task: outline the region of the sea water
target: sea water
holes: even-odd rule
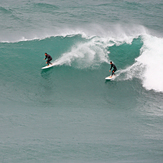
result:
[[[1,51],[0,60],[1,60],[0,77],[0,162],[5,163],[68,163],[124,163],[128,162],[137,163],[163,163],[163,158],[163,56],[163,0],[150,1],[140,0],[136,1],[130,0],[93,0],[85,1],[73,0],[69,1],[35,0],[11,1],[7,0],[0,3],[0,47]],[[116,79],[112,81],[105,81],[105,77],[110,75],[110,59],[117,66]],[[44,55],[45,51],[53,57],[54,67],[44,70],[40,69],[45,66]]]

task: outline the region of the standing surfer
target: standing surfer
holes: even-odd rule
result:
[[[45,57],[44,60],[48,59],[46,63],[48,64],[49,67],[49,64],[53,64],[50,62],[52,59],[52,58],[49,54],[45,53]]]
[[[115,65],[115,64],[112,63],[112,61],[110,61],[111,67],[109,71],[110,72],[113,67],[111,78],[113,75],[115,75],[115,72],[117,69]]]

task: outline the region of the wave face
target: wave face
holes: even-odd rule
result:
[[[118,67],[117,78],[118,81],[123,80],[130,80],[134,78],[137,78],[141,80],[142,87],[148,90],[153,90],[157,92],[163,92],[162,82],[163,76],[161,73],[162,68],[161,65],[163,57],[162,56],[163,51],[161,46],[163,39],[155,36],[149,35],[145,28],[141,27],[141,33],[139,29],[136,33],[133,33],[131,29],[130,32],[121,29],[119,33],[122,33],[118,36],[117,32],[113,35],[104,36],[101,34],[97,36],[93,35],[89,35],[85,32],[81,32],[72,34],[63,34],[59,36],[52,36],[47,38],[41,39],[24,40],[16,42],[1,42],[1,49],[4,49],[3,54],[1,59],[5,60],[4,66],[8,68],[3,72],[5,76],[11,76],[15,73],[20,75],[19,76],[22,80],[25,71],[29,75],[31,71],[33,72],[37,72],[41,67],[45,65],[42,60],[44,56],[44,52],[47,52],[52,55],[55,68],[48,71],[56,71],[53,69],[60,67],[66,70],[68,67],[71,68],[86,71],[84,70],[90,71],[94,70],[102,71],[106,71],[109,67],[109,61],[113,60]],[[17,80],[18,76],[14,75],[12,78]],[[104,70],[100,70],[105,65],[107,68]],[[32,75],[30,81],[35,77]],[[150,74],[154,74],[152,78]],[[2,79],[4,81],[6,81],[6,78]]]

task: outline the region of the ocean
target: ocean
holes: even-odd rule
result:
[[[7,0],[0,3],[0,47],[1,51],[0,60],[0,83],[0,163],[7,163],[119,163],[163,163],[163,157],[163,38],[163,0],[150,1],[140,0],[135,1],[131,0],[85,0],[81,1],[77,0],[72,0],[68,1],[62,0],[26,0],[11,1]],[[117,66],[116,76],[115,80],[107,81],[104,79],[111,74],[110,69],[110,60]],[[53,59],[52,62],[56,65],[51,68],[43,70],[41,68],[47,65],[44,57],[45,52],[51,55]]]

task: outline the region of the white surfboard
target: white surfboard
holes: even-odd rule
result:
[[[51,64],[50,64],[44,67],[42,67],[42,69],[46,69],[54,66],[56,64],[53,63]]]
[[[105,80],[112,80],[116,78],[116,76],[115,75],[111,76],[111,75],[107,77],[106,76]]]

